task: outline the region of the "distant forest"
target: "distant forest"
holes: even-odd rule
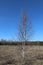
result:
[[[11,41],[1,40],[0,43],[0,45],[23,45],[21,44],[25,42],[21,42]],[[43,45],[43,40],[42,42],[40,41],[27,41],[26,40],[25,45]]]

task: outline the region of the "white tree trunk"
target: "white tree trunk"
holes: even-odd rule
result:
[[[25,63],[25,42],[23,42],[22,45],[22,65],[26,64]]]

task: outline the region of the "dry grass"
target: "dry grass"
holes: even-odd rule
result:
[[[22,65],[22,55],[20,54],[22,54],[21,50],[21,46],[19,45],[14,46],[16,45],[0,45],[0,65]],[[25,48],[25,65],[43,65],[43,46],[38,46],[32,45],[34,46],[26,45]]]

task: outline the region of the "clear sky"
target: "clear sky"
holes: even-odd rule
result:
[[[32,37],[32,40],[37,41],[43,41],[43,0],[0,0],[0,39],[14,40],[16,40],[16,38],[18,34],[17,35],[18,31],[17,33],[18,23],[22,13],[21,12],[24,8],[26,10],[26,14],[29,16],[31,16],[31,20],[33,25],[33,28],[34,32],[32,33],[34,33]]]

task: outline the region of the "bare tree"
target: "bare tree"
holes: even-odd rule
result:
[[[25,63],[25,43],[27,40],[28,42],[30,38],[32,33],[32,25],[30,20],[30,16],[28,19],[25,12],[23,12],[22,17],[22,19],[20,23],[19,24],[19,41],[23,42],[22,43],[22,62],[23,64],[22,65],[26,64]]]

